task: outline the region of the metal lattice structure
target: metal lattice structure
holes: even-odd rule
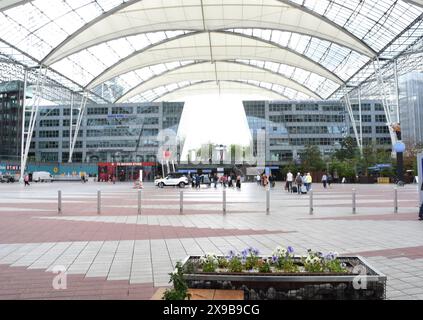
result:
[[[71,135],[78,134],[78,124],[84,113],[86,102],[146,102],[171,98],[176,100],[193,91],[216,90],[220,92],[237,90],[248,93],[248,86],[270,98],[297,100],[318,99],[343,99],[352,118],[351,100],[374,98],[382,100],[388,124],[398,120],[398,77],[412,70],[422,70],[423,24],[423,4],[421,0],[241,0],[226,1],[218,0],[89,0],[79,1],[63,0],[41,1],[3,0],[0,4],[0,80],[27,78],[29,87],[39,82],[37,69],[44,69],[43,90],[34,90],[45,99],[56,103],[77,105],[79,115]],[[360,122],[351,118],[357,142],[361,149]],[[391,132],[393,144],[396,136]]]

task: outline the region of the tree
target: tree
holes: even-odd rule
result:
[[[302,157],[302,166],[304,170],[309,171],[321,171],[325,166],[325,164],[322,158],[321,153],[319,149],[316,145],[307,145],[305,148],[304,153]]]
[[[343,161],[347,159],[353,159],[357,157],[358,151],[358,147],[355,139],[351,137],[347,137],[341,141],[341,148],[334,153],[334,155],[338,160]]]

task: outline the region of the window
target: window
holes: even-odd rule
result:
[[[245,101],[243,102],[244,106],[244,109],[247,116],[248,117],[254,117],[258,118],[265,119],[265,102],[263,101]]]
[[[385,137],[380,137],[376,138],[376,144],[379,145],[390,145],[391,143],[391,138]]]
[[[371,104],[367,103],[362,103],[361,106],[361,110],[364,112],[372,111],[371,110]],[[353,104],[352,106],[352,110],[358,112],[359,112],[359,104]]]
[[[376,103],[375,106],[375,111],[384,111],[383,105],[379,103]]]
[[[59,131],[39,131],[39,138],[55,138],[59,137]]]
[[[269,111],[272,112],[279,112],[288,111],[292,111],[292,104],[278,104],[272,103],[270,104],[269,105]]]
[[[159,119],[157,118],[144,118],[143,121],[145,125],[158,125],[159,123]],[[178,121],[179,123],[179,118]]]
[[[365,134],[372,134],[372,130],[373,131],[371,126],[362,126],[362,133]],[[353,127],[350,127],[350,134],[354,134],[354,130]],[[360,133],[360,128],[361,127],[357,126],[357,132]]]
[[[107,115],[108,113],[108,107],[92,107],[87,109],[88,111],[88,115]]]
[[[133,107],[112,107],[112,114],[132,114],[133,112]]]
[[[296,111],[318,111],[319,109],[319,108],[318,104],[297,104],[295,108]]]
[[[51,119],[47,120],[41,120],[40,123],[40,125],[38,126],[43,127],[59,127],[60,125],[60,120],[54,120]]]
[[[322,106],[322,110],[328,112],[340,112],[345,111],[345,107],[342,105],[328,105],[326,106]]]
[[[386,117],[383,113],[383,115],[375,115],[375,122],[377,122],[386,123],[387,121]]]
[[[56,149],[60,146],[59,145],[58,141],[40,141],[39,144],[39,149]]]
[[[157,106],[139,106],[141,107],[137,107],[137,113],[140,114],[154,114],[159,112],[159,107]]]
[[[58,160],[58,153],[56,152],[41,152],[41,161],[44,162],[57,162]]]
[[[66,116],[70,116],[70,111],[71,109],[69,108],[67,108],[63,110],[63,115]],[[73,109],[73,116],[78,116],[79,112],[79,110],[75,109]]]
[[[388,126],[377,126],[376,129],[376,133],[379,134],[389,134],[390,132]]]
[[[40,111],[40,115],[41,117],[50,116],[60,116],[60,109],[56,108],[52,109],[43,109]]]

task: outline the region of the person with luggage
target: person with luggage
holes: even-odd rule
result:
[[[303,184],[303,178],[300,173],[297,173],[297,175],[295,179],[295,190],[293,186],[293,192],[295,192],[299,194],[301,194],[301,188]]]

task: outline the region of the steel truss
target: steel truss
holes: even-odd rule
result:
[[[29,151],[35,126],[39,112],[40,103],[43,95],[43,91],[44,83],[46,75],[46,69],[42,67],[39,67],[37,72],[38,76],[37,77],[33,99],[31,105],[27,105],[26,100],[26,96],[28,84],[28,69],[25,70],[24,79],[23,103],[22,112],[22,129],[21,152],[21,170],[20,181],[23,182],[26,166],[27,164]],[[29,121],[27,124],[27,116],[29,116]]]
[[[75,147],[78,137],[79,131],[81,126],[82,120],[85,114],[86,107],[88,99],[88,94],[89,93],[85,92],[82,94],[82,98],[80,104],[76,104],[73,100],[73,96],[72,95],[72,100],[70,112],[70,142],[69,157],[68,162],[72,164],[72,160]],[[76,124],[73,123],[73,110],[78,110],[78,115],[76,120]],[[75,105],[77,105],[76,109]]]

